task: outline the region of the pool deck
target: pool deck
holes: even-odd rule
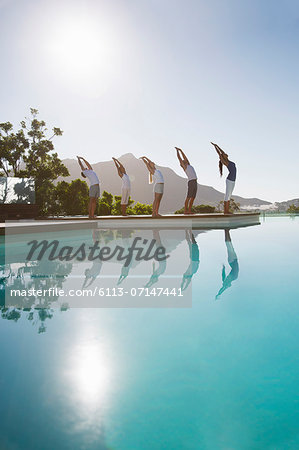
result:
[[[5,234],[5,229],[12,233],[25,233],[38,232],[43,230],[50,229],[54,231],[72,229],[93,229],[97,228],[112,229],[121,229],[125,228],[134,229],[180,229],[184,228],[201,229],[220,229],[245,227],[260,224],[260,213],[240,213],[225,215],[220,213],[213,214],[175,215],[163,215],[163,217],[155,218],[146,215],[138,216],[99,216],[95,219],[89,219],[85,217],[73,217],[41,218],[34,220],[26,220],[8,221],[0,223],[0,234]]]

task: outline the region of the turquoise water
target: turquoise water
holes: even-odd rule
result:
[[[230,235],[239,267],[233,266],[233,276],[227,280],[232,268],[229,264],[224,230],[212,230],[195,236],[200,252],[200,262],[192,282],[192,308],[180,309],[102,309],[71,309],[64,312],[54,308],[47,319],[37,312],[28,321],[29,313],[23,312],[18,320],[0,320],[0,354],[1,424],[0,449],[213,449],[299,449],[299,405],[298,398],[299,354],[299,289],[298,284],[299,250],[299,218],[289,218],[268,218],[259,226],[231,230]],[[215,299],[223,284],[227,288]]]

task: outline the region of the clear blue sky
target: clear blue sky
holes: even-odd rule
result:
[[[238,167],[238,178],[235,193],[247,197],[256,196],[273,202],[299,197],[298,181],[299,149],[298,85],[299,1],[251,0],[100,0],[72,1],[0,0],[1,86],[0,120],[16,123],[29,113],[29,107],[37,108],[49,126],[60,126],[64,131],[63,137],[56,139],[56,148],[61,158],[82,154],[93,163],[129,152],[139,156],[145,154],[161,165],[168,165],[182,175],[173,147],[182,146],[198,173],[199,181],[223,191],[224,180],[219,178],[216,155],[209,143],[212,139],[225,149]]]

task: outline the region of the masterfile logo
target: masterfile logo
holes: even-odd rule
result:
[[[33,308],[110,307],[183,308],[192,306],[192,277],[198,268],[199,260],[199,252],[194,251],[194,240],[191,229],[147,229],[143,230],[127,229],[102,229],[96,228],[53,232],[53,227],[37,226],[34,236],[24,233],[12,234],[8,231],[6,238],[6,260],[10,267],[11,276],[7,280],[5,288],[5,303],[6,307]]]

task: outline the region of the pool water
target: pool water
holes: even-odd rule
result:
[[[298,281],[299,255],[299,217],[268,218],[259,226],[230,230],[230,242],[223,230],[212,230],[195,236],[200,256],[200,264],[196,265],[192,279],[192,308],[75,308],[64,311],[56,308],[7,314],[3,307],[0,322],[1,369],[0,373],[1,417],[0,449],[30,449],[145,449],[299,449],[299,397],[298,393],[299,361],[299,291]]]

